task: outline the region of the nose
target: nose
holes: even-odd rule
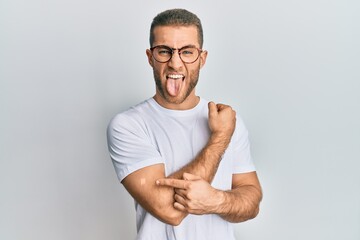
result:
[[[182,67],[184,63],[183,62],[180,57],[178,50],[173,50],[173,53],[171,58],[168,63],[168,66],[176,70],[177,70]]]

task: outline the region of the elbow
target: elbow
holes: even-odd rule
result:
[[[182,220],[186,217],[187,214],[183,212],[177,210],[173,208],[172,209],[168,209],[168,211],[160,211],[156,213],[158,214],[154,214],[159,220],[165,223],[173,226],[177,226],[181,224]]]
[[[254,219],[254,218],[258,216],[260,210],[259,206],[252,212],[253,213],[249,215],[248,220]]]
[[[246,220],[250,220],[253,219],[258,216],[258,215],[260,211],[260,203],[262,199],[262,195],[260,192],[258,200],[256,203],[256,204],[253,205],[252,211],[250,211],[248,215],[248,219]]]
[[[253,205],[253,206],[252,210],[248,216],[248,220],[255,219],[253,218],[257,217],[260,211],[260,204],[262,200],[263,197],[262,192],[263,191],[259,190],[257,195],[257,199]]]
[[[238,216],[233,219],[230,220],[230,222],[237,223],[244,222],[250,220],[251,220],[257,217],[260,211],[260,210],[259,203],[258,205],[241,214],[240,212]]]
[[[257,208],[253,210],[249,212],[248,212],[245,214],[239,214],[238,216],[228,220],[229,222],[236,223],[245,222],[253,219],[256,218],[259,213],[259,208]]]
[[[167,220],[165,223],[173,226],[177,226],[180,225],[181,221],[182,223],[183,218],[176,217],[178,218],[172,218]]]

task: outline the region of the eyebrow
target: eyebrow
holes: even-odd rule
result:
[[[191,45],[186,45],[182,47],[178,48],[173,48],[166,45],[159,45],[155,47],[164,47],[172,49],[172,50],[177,49],[181,49],[189,47],[198,48],[194,45],[190,44]]]

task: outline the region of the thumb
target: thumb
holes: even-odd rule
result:
[[[210,102],[208,103],[209,113],[209,117],[212,116],[218,115],[216,114],[218,113],[216,104],[214,102]]]
[[[186,180],[192,180],[190,181],[195,180],[199,180],[202,178],[199,176],[188,173],[184,172],[186,173],[183,173],[183,179]]]

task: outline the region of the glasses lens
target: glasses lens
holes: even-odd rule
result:
[[[155,60],[159,61],[160,62],[166,62],[170,60],[172,56],[172,50],[169,48],[165,46],[154,47],[153,53]]]
[[[198,58],[199,56],[199,52],[197,48],[191,47],[187,47],[182,49],[181,49],[179,53],[180,54],[180,58],[186,63],[191,63],[195,62]]]

